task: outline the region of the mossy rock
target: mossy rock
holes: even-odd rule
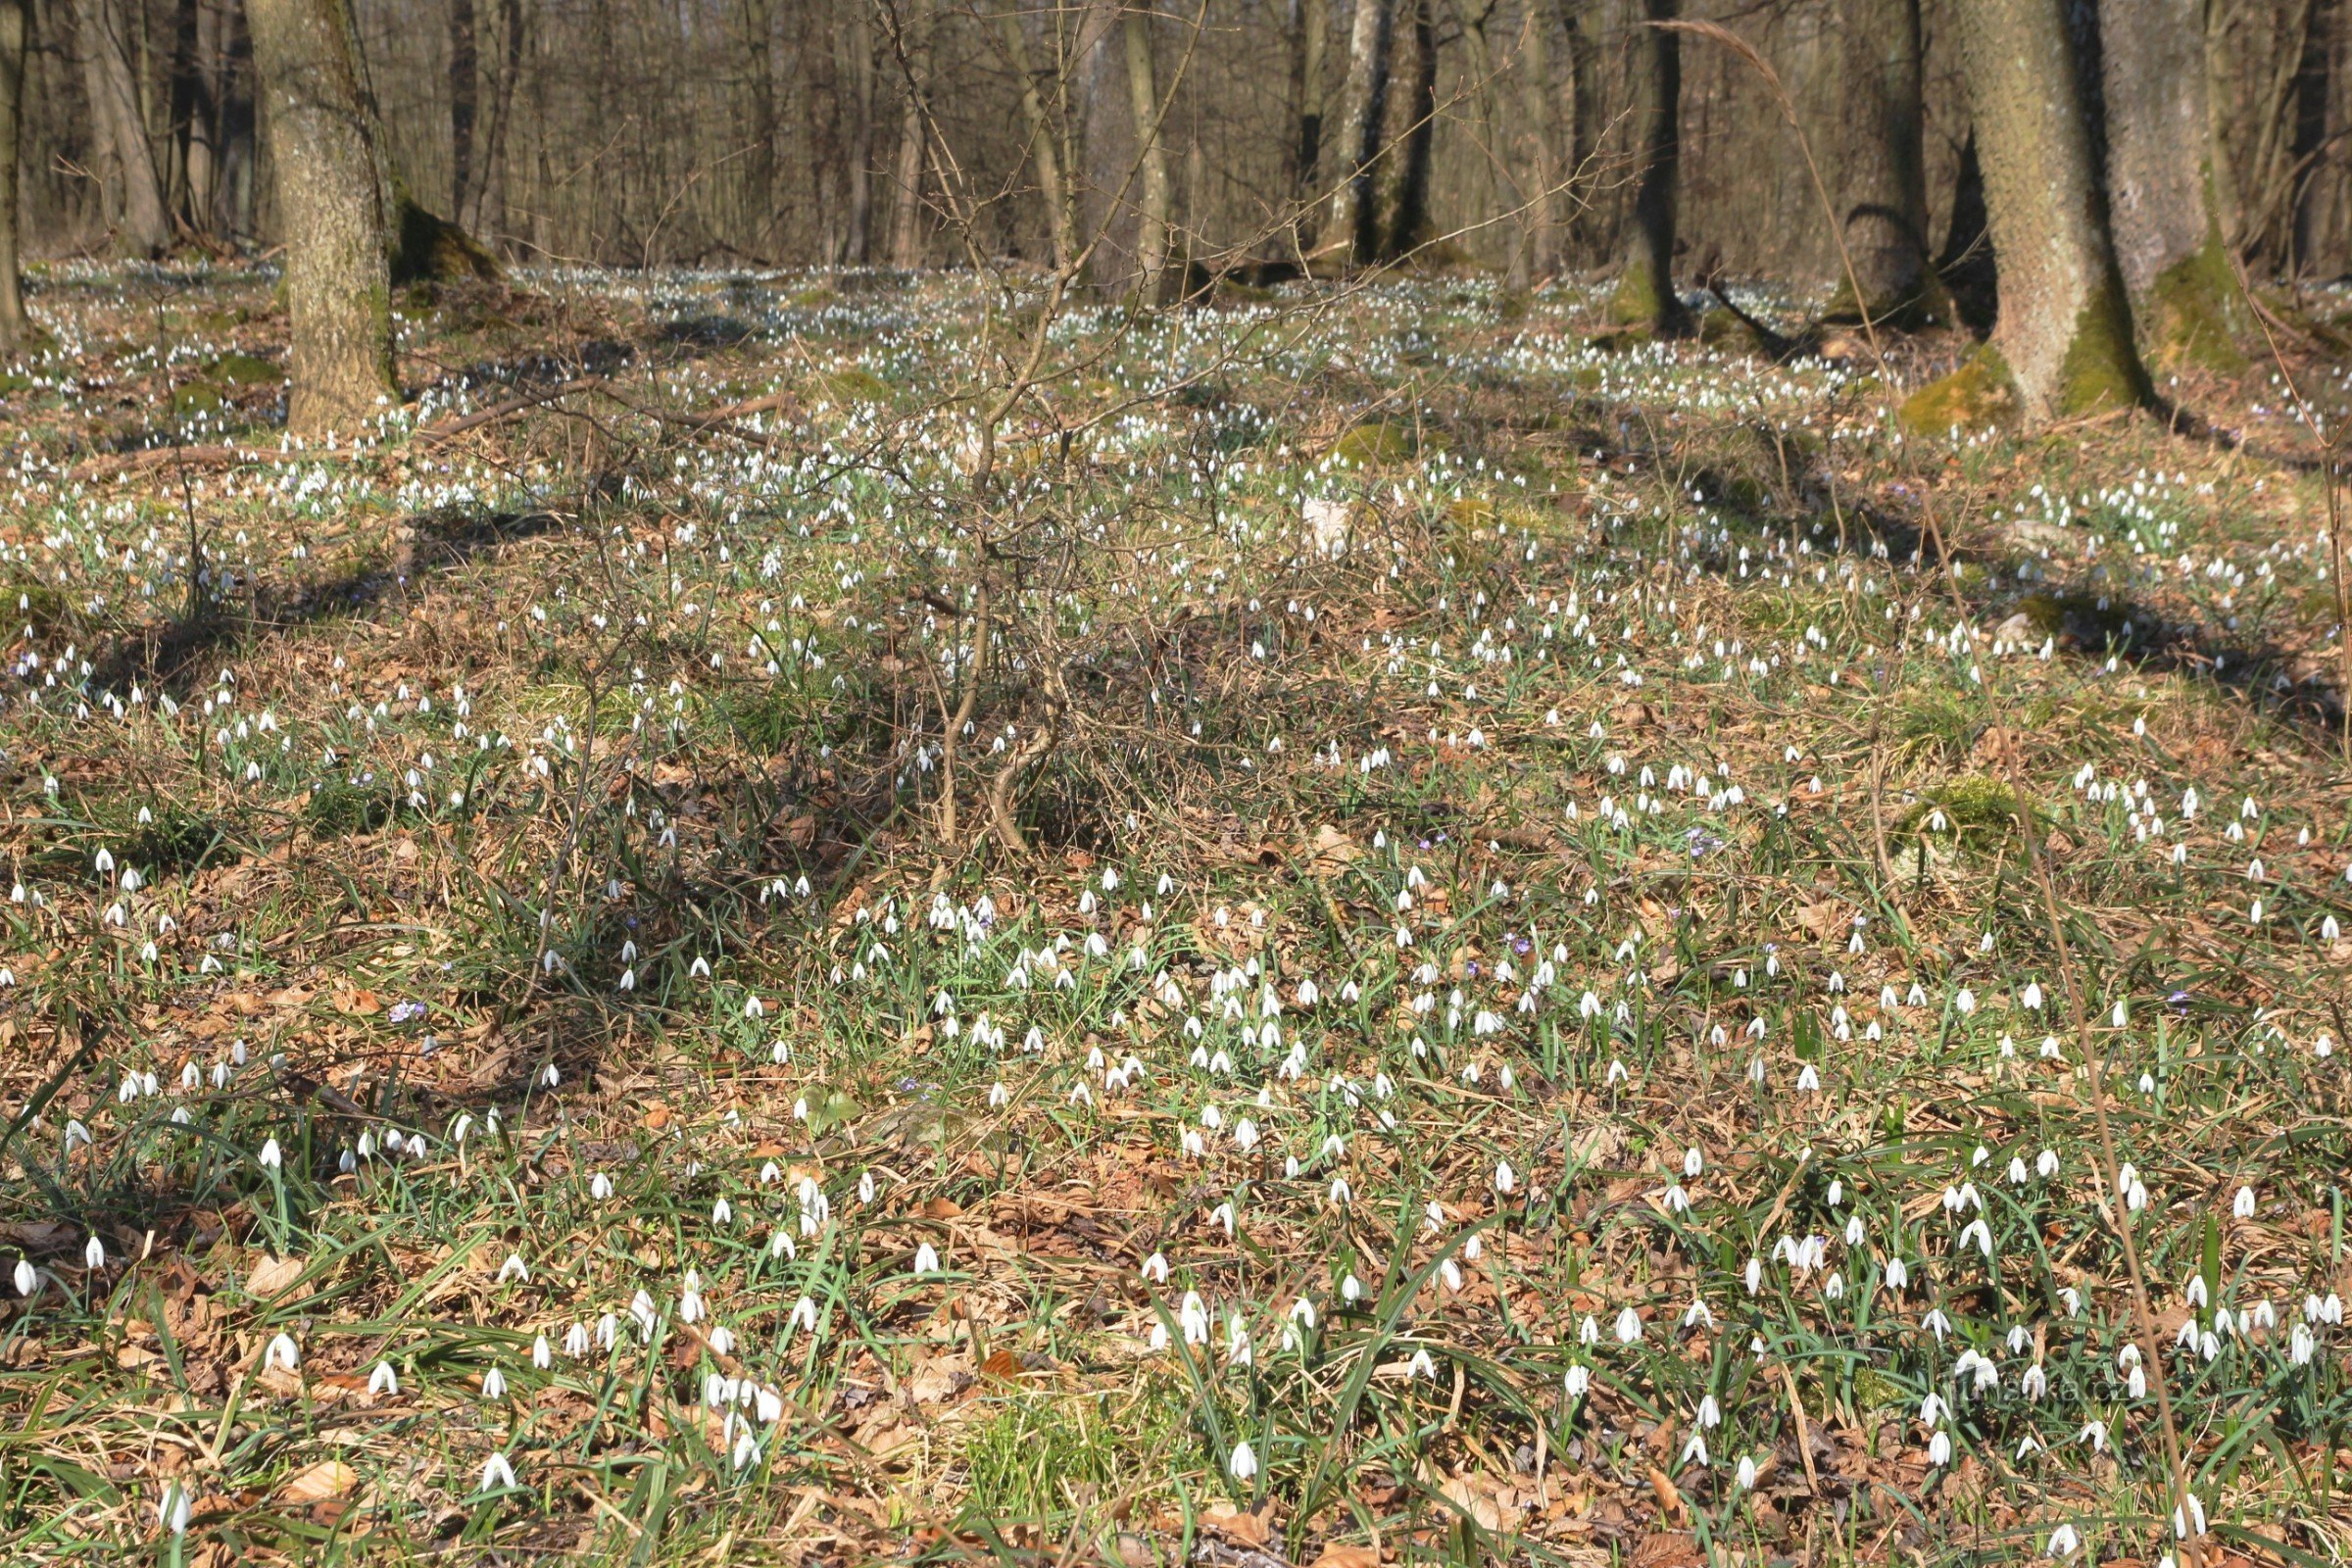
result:
[[[29,390],[35,385],[29,376],[14,371],[0,371],[0,397]]]
[[[823,395],[831,401],[851,405],[887,403],[892,395],[891,385],[879,376],[859,367],[847,367],[824,372],[818,383]]]
[[[2031,594],[2019,602],[2015,612],[2023,614],[2043,636],[2060,638],[2083,650],[2098,652],[2129,646],[2135,641],[2141,629],[2127,605],[2108,595],[2074,592],[2063,594],[2042,593]]]
[[[1999,351],[1987,344],[1975,347],[1952,371],[1919,388],[1903,401],[1897,412],[1898,424],[1913,435],[1942,435],[1953,429],[2005,428],[2016,424],[2022,413],[2022,401],[2013,375]]]
[[[20,570],[0,578],[0,620],[12,633],[27,623],[43,637],[54,632],[77,633],[83,623],[79,611],[61,589],[32,575],[29,570]]]
[[[209,368],[211,375],[232,387],[241,387],[282,384],[287,379],[284,370],[272,362],[250,354],[233,352],[218,358]]]
[[[840,303],[843,297],[840,290],[829,284],[813,284],[796,291],[790,298],[790,304],[796,307],[808,309],[819,309]]]
[[[174,414],[183,416],[197,414],[218,412],[223,407],[226,400],[221,387],[208,380],[197,380],[181,384],[174,389],[172,396],[172,409]]]
[[[1356,425],[1345,433],[1332,445],[1330,456],[1352,466],[1369,467],[1411,461],[1421,447],[1411,426],[1395,421],[1379,420]]]
[[[1918,290],[1905,297],[1872,300],[1867,318],[1875,325],[1901,331],[1918,331],[1952,325],[1957,319],[1957,311],[1949,290],[1936,273],[1927,271]],[[1823,325],[1859,326],[1864,320],[1864,313],[1856,308],[1854,291],[1847,281],[1839,280],[1821,316]]]
[[[467,279],[498,281],[504,272],[495,257],[458,223],[439,217],[405,195],[400,200],[390,263],[390,281],[396,288],[415,283],[453,282]]]

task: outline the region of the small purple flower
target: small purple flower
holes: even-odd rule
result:
[[[426,1016],[428,1009],[424,1003],[414,1001],[404,1001],[394,1004],[388,1014],[389,1021],[396,1025],[406,1024]]]

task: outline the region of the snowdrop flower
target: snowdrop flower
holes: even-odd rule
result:
[[[281,1367],[288,1372],[296,1370],[299,1364],[299,1351],[293,1340],[287,1334],[280,1332],[268,1344],[265,1356],[265,1370]]]
[[[367,1392],[374,1396],[399,1394],[399,1384],[395,1370],[387,1360],[379,1360],[370,1374]]]
[[[499,1283],[504,1284],[513,1281],[529,1282],[529,1270],[517,1252],[510,1252],[502,1264],[497,1277]]]
[[[484,1465],[480,1477],[478,1491],[486,1493],[499,1488],[512,1489],[516,1488],[517,1483],[510,1462],[503,1452],[493,1453]]]
[[[934,1247],[926,1241],[918,1246],[913,1260],[912,1271],[916,1276],[940,1272],[940,1258]]]
[[[481,1386],[481,1394],[484,1399],[497,1399],[505,1396],[507,1386],[505,1376],[500,1369],[493,1367],[484,1373]]]
[[[259,1163],[266,1168],[278,1169],[282,1167],[282,1152],[275,1137],[270,1137],[265,1143],[258,1154]]]
[[[37,1273],[27,1258],[20,1257],[14,1271],[14,1284],[20,1296],[28,1298],[34,1294],[38,1284]]]
[[[574,1321],[567,1330],[563,1342],[564,1354],[575,1359],[586,1355],[590,1348],[590,1334],[584,1323]]]
[[[1237,1482],[1246,1485],[1258,1474],[1259,1464],[1256,1454],[1248,1440],[1238,1442],[1228,1460],[1229,1472]]]
[[[168,1484],[159,1503],[159,1521],[166,1531],[175,1537],[184,1535],[192,1516],[191,1502],[181,1482],[175,1479]]]
[[[1642,1326],[1637,1311],[1630,1305],[1621,1310],[1615,1324],[1615,1335],[1619,1343],[1629,1345],[1639,1342],[1642,1336]]]
[[[2053,1530],[2048,1542],[2047,1556],[2053,1559],[2060,1559],[2073,1555],[2080,1547],[2080,1537],[2074,1526],[2068,1523],[2062,1523]]]

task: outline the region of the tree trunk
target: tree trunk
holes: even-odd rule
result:
[[[1161,118],[1152,51],[1149,10],[1139,6],[1122,16],[1122,38],[1141,192],[1135,250],[1136,287],[1144,300],[1157,302],[1165,279],[1171,201],[1171,187],[1160,123]]]
[[[1844,14],[1843,56],[1847,113],[1842,160],[1842,224],[1855,277],[1841,281],[1830,317],[1892,321],[1905,326],[1927,324],[1946,315],[1928,257],[1921,25],[1919,0],[1862,0]],[[1860,284],[1861,300],[1852,298],[1852,282]]]
[[[1592,167],[1598,138],[1594,47],[1584,21],[1585,0],[1560,0],[1558,10],[1567,53],[1563,68],[1559,120],[1564,135],[1560,168],[1561,199],[1567,208],[1562,240],[1562,256],[1590,254],[1591,210],[1595,172]]]
[[[1545,7],[1533,4],[1523,20],[1523,38],[1517,63],[1523,114],[1532,146],[1531,192],[1525,250],[1529,282],[1556,271],[1561,262],[1558,218],[1562,178],[1549,124],[1551,99],[1550,63]],[[1574,112],[1574,86],[1571,80],[1569,106],[1570,119]]]
[[[1682,336],[1690,331],[1690,319],[1673,284],[1681,108],[1680,34],[1656,24],[1678,20],[1681,0],[1645,0],[1647,25],[1636,28],[1637,84],[1642,96],[1641,172],[1634,207],[1631,244],[1624,262],[1613,306],[1618,320],[1645,325],[1658,336]]]
[[[868,265],[872,258],[872,162],[874,146],[875,68],[873,46],[864,5],[852,0],[848,34],[852,74],[852,110],[848,154],[848,211],[842,260],[853,265]]]
[[[819,265],[833,267],[841,261],[844,243],[842,110],[838,51],[841,43],[833,28],[820,26],[800,41],[809,86],[804,101],[810,183],[816,216],[814,255]]]
[[[1323,143],[1327,88],[1327,55],[1330,21],[1328,0],[1297,0],[1293,83],[1297,108],[1293,153],[1295,199],[1302,205],[1313,202]]]
[[[1987,222],[1982,167],[1976,131],[1972,122],[1964,141],[1954,176],[1944,243],[1934,268],[1961,321],[1979,336],[1989,334],[1997,318],[1998,274]]]
[[[2108,208],[2116,262],[2146,364],[2164,369],[2192,360],[2233,369],[2244,364],[2231,339],[2241,315],[2215,207],[2200,0],[2100,0],[2100,48],[2105,118]]]
[[[106,151],[106,176],[115,199],[109,204],[119,248],[131,254],[155,255],[168,246],[172,233],[159,172],[148,135],[133,61],[135,41],[126,34],[123,17],[114,0],[80,0],[81,42],[94,137]]]
[[[247,0],[256,62],[267,103],[278,218],[286,242],[285,289],[291,327],[289,428],[303,436],[358,427],[396,398],[383,188],[347,0]]]
[[[0,0],[0,349],[15,350],[27,338],[29,325],[22,297],[19,247],[19,162],[25,68],[30,39],[30,0]]]
[[[1378,247],[1373,197],[1374,166],[1379,157],[1390,76],[1396,0],[1356,0],[1349,34],[1348,70],[1343,87],[1337,139],[1344,171],[1318,249],[1324,252],[1336,250],[1361,264],[1375,261]]]
[[[890,256],[892,266],[907,270],[919,266],[923,258],[922,190],[927,156],[926,129],[917,92],[928,63],[929,26],[919,5],[907,26],[906,71],[911,78],[902,84],[904,96],[896,167],[896,188]]]
[[[2061,0],[1958,0],[1954,7],[1987,201],[1989,228],[2000,270],[1998,321],[1989,348],[1959,375],[1975,377],[1986,407],[1959,411],[1978,423],[2011,395],[2025,417],[2036,420],[2147,402],[2151,390],[2133,344],[2130,313],[2106,225],[2086,117]],[[1934,427],[1939,418],[1932,402],[1914,409],[1915,423]]]
[[[2319,0],[2297,85],[2298,109],[2295,150],[2300,171],[2294,196],[2292,250],[2296,275],[2307,278],[2333,278],[2352,270],[2352,4],[2344,0]]]
[[[450,0],[448,78],[451,105],[452,160],[451,213],[462,224],[472,190],[474,140],[478,104],[476,23],[475,0]]]
[[[1371,258],[1384,263],[1400,260],[1430,237],[1429,193],[1436,121],[1437,38],[1432,0],[1403,0],[1410,8],[1405,28],[1392,31],[1391,82],[1374,179],[1375,233]]]
[[[1058,128],[1048,115],[1032,67],[1022,16],[1017,10],[1008,9],[999,14],[999,24],[1007,59],[1019,85],[1019,99],[1028,139],[1027,153],[1036,177],[1054,269],[1067,269],[1074,252],[1067,195],[1061,174]]]
[[[461,223],[492,249],[499,249],[507,226],[507,146],[511,139],[514,92],[521,74],[525,45],[525,27],[522,0],[499,0],[498,71],[492,82],[488,126],[481,140],[479,169],[472,208],[462,216]]]

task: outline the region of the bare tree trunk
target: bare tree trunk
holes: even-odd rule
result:
[[[2292,260],[2298,277],[2330,278],[2352,270],[2352,5],[2343,0],[2319,0],[2297,83],[2298,107],[2294,148],[2298,169],[2292,225]]]
[[[1058,270],[1067,268],[1075,251],[1066,190],[1061,172],[1058,127],[1048,116],[1034,72],[1020,12],[1009,8],[998,14],[999,26],[1007,58],[1019,85],[1019,99],[1028,139],[1027,153],[1036,177],[1054,268]]]
[[[1297,105],[1293,153],[1295,198],[1301,203],[1312,201],[1322,153],[1327,94],[1327,58],[1330,22],[1328,0],[1294,0],[1293,88]]]
[[[1410,8],[1405,28],[1392,31],[1391,89],[1387,95],[1387,120],[1381,133],[1382,154],[1374,181],[1375,232],[1374,255],[1381,262],[1397,261],[1428,239],[1430,230],[1428,196],[1434,149],[1438,41],[1431,0],[1403,0]]]
[[[1567,208],[1562,243],[1562,254],[1589,255],[1592,197],[1595,183],[1594,153],[1599,139],[1594,46],[1584,18],[1587,0],[1559,0],[1559,14],[1566,47],[1559,120],[1564,135],[1561,163],[1562,198]]]
[[[522,0],[500,0],[498,13],[500,33],[497,72],[492,83],[488,128],[481,139],[480,172],[471,209],[462,220],[463,224],[493,249],[498,249],[507,226],[507,148],[511,139],[514,92],[521,74],[525,45],[525,25]]]
[[[289,428],[305,436],[357,427],[396,398],[383,185],[347,0],[247,0],[256,63],[267,100],[278,215],[286,240],[286,294],[292,330]]]
[[[25,68],[31,33],[30,0],[0,0],[0,349],[15,350],[27,338],[29,326],[22,296],[19,246],[19,165]]]
[[[853,75],[852,117],[848,155],[848,216],[843,260],[856,265],[867,265],[872,259],[872,164],[874,144],[875,71],[872,39],[864,5],[852,0],[849,38]]]
[[[1159,103],[1153,69],[1150,28],[1151,12],[1140,2],[1122,17],[1124,58],[1142,190],[1135,250],[1136,286],[1143,299],[1156,301],[1161,295],[1167,257],[1171,200],[1170,178],[1161,132]]]
[[[2104,220],[2090,134],[2061,0],[1959,0],[1954,6],[1986,193],[1989,224],[1999,267],[1999,319],[1987,354],[1974,367],[1980,377],[2008,383],[2029,419],[2054,417],[2148,401],[2151,391],[2132,340],[2131,316]]]
[[[2231,368],[2243,363],[2231,339],[2240,314],[2214,203],[2201,0],[2100,0],[2100,43],[2106,136],[2108,208],[2116,261],[2146,363],[2165,369],[2191,359]]]
[[[1378,244],[1373,197],[1374,166],[1379,157],[1390,80],[1396,0],[1354,0],[1355,10],[1349,31],[1348,62],[1342,93],[1338,140],[1344,176],[1334,196],[1327,228],[1320,239],[1319,251],[1339,250],[1360,264],[1375,261]]]
[[[450,0],[448,77],[452,141],[452,180],[450,213],[462,224],[471,193],[475,132],[478,105],[476,20],[475,0]]]
[[[1847,117],[1843,137],[1841,220],[1861,299],[1852,299],[1852,284],[1841,282],[1829,315],[1916,325],[1941,318],[1949,311],[1928,263],[1922,38],[1919,0],[1860,0],[1842,16]]]
[[[93,129],[108,155],[110,188],[117,194],[109,214],[117,225],[117,245],[133,254],[154,255],[167,247],[172,233],[159,172],[148,135],[133,59],[136,41],[128,35],[122,13],[113,0],[79,0],[86,83],[92,112]]]
[[[1544,6],[1532,4],[1522,22],[1523,33],[1517,64],[1522,115],[1532,147],[1530,208],[1526,227],[1526,284],[1556,271],[1560,264],[1560,233],[1558,220],[1562,175],[1550,127],[1551,91],[1548,21]],[[1570,84],[1570,119],[1574,112],[1574,83]]]
[[[1646,325],[1659,336],[1680,336],[1690,331],[1690,317],[1675,289],[1673,277],[1680,153],[1681,77],[1679,33],[1655,24],[1678,20],[1681,0],[1645,0],[1647,25],[1638,27],[1635,42],[1639,85],[1642,95],[1641,175],[1635,202],[1632,241],[1623,266],[1612,311],[1620,320]]]
[[[831,27],[812,28],[800,42],[809,86],[804,100],[810,182],[816,216],[815,256],[821,266],[839,265],[844,248],[844,230],[842,108],[837,52],[841,43]]]
[[[916,79],[901,84],[904,93],[896,170],[895,205],[890,254],[893,267],[911,268],[919,266],[923,258],[921,223],[923,210],[922,189],[927,157],[926,130],[916,90],[928,65],[929,24],[918,1],[913,17],[906,24],[906,69]]]

